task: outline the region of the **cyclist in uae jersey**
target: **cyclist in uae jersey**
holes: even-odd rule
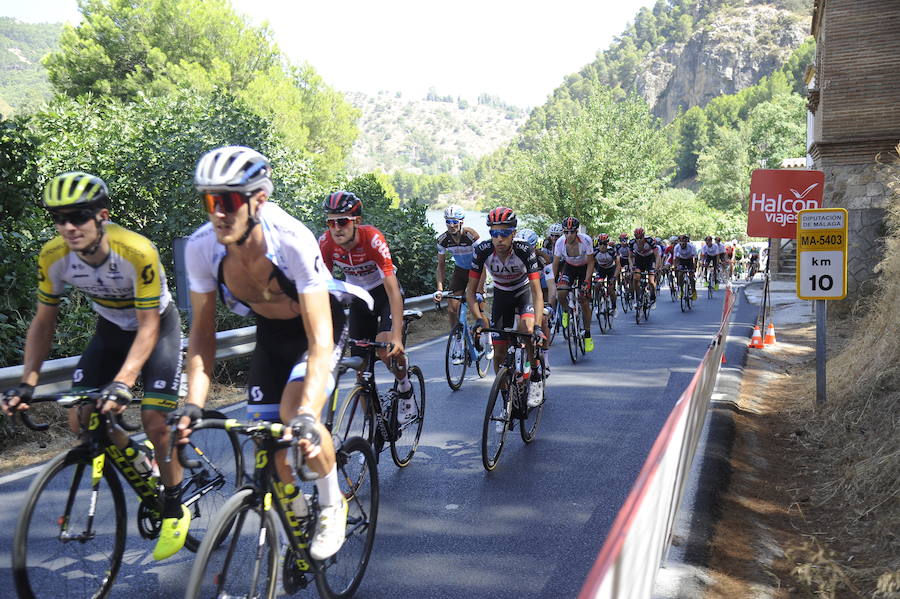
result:
[[[340,267],[347,281],[365,289],[374,297],[374,312],[355,300],[350,309],[350,337],[359,340],[370,340],[393,343],[393,348],[378,351],[378,356],[395,375],[400,403],[398,417],[403,423],[415,417],[416,404],[412,399],[413,389],[408,377],[407,362],[402,341],[403,315],[404,308],[403,299],[389,247],[382,233],[374,226],[361,224],[362,214],[362,200],[349,191],[335,191],[322,202],[328,229],[319,239],[319,244],[326,267],[329,271],[335,266]],[[363,348],[352,347],[351,354],[365,358],[367,354]]]
[[[629,245],[629,261],[633,276],[633,289],[637,292],[640,282],[640,276],[642,272],[648,273],[648,279],[651,304],[656,301],[656,290],[655,273],[659,266],[660,257],[654,241],[651,237],[646,236],[643,228],[637,227],[634,232],[634,238]]]
[[[543,314],[543,299],[540,286],[540,268],[535,251],[526,242],[514,240],[518,220],[514,211],[508,207],[500,206],[490,211],[487,218],[491,239],[480,243],[476,247],[466,293],[474,316],[484,327],[509,328],[514,325],[515,317],[519,315],[518,330],[543,340],[544,334],[541,326],[535,323],[535,314]],[[484,271],[490,272],[494,281],[494,296],[490,321],[473,300],[478,281]],[[495,336],[494,343],[497,347],[494,359],[496,373],[506,356],[507,340]],[[534,395],[530,392],[528,402],[530,408],[540,405],[539,389]],[[527,343],[528,360],[533,364],[533,341]],[[538,374],[533,369],[532,376],[537,378]],[[532,391],[539,386],[533,385]]]
[[[594,249],[595,277],[599,284],[606,284],[613,311],[615,312],[617,305],[617,299],[615,285],[621,270],[621,265],[618,253],[615,248],[610,246],[609,234],[600,234],[597,239],[597,243]]]
[[[269,160],[254,150],[239,145],[214,149],[200,157],[193,180],[210,219],[189,238],[186,253],[193,315],[187,356],[188,396],[178,425],[186,437],[205,403],[215,362],[216,303],[218,295],[231,311],[256,317],[256,343],[248,375],[247,408],[250,418],[289,423],[304,430],[299,446],[309,467],[318,474],[319,510],[310,551],[314,560],[326,559],[338,551],[344,540],[348,504],[338,485],[332,436],[318,420],[334,385],[333,372],[341,350],[334,343],[343,326],[343,309],[330,293],[351,292],[366,299],[365,293],[333,280],[325,267],[312,232],[268,199],[273,190]],[[299,491],[285,450],[275,454],[275,468],[296,515],[309,514],[305,497]]]
[[[131,389],[140,375],[145,390],[140,408],[143,426],[155,448],[168,447],[169,434],[165,416],[177,406],[181,374],[181,336],[179,316],[167,288],[166,277],[156,248],[147,238],[109,222],[107,186],[100,178],[81,172],[70,172],[54,177],[45,190],[44,201],[59,235],[45,244],[38,258],[38,309],[29,329],[25,350],[24,371],[19,388],[7,392],[11,405],[21,409],[31,396],[53,340],[61,298],[68,285],[89,297],[98,316],[95,333],[81,356],[72,377],[72,389],[81,390],[101,387],[108,397],[100,411],[121,413],[132,399]],[[153,554],[156,559],[163,559],[180,550],[190,518],[181,502],[182,467],[175,461],[157,465],[164,490],[163,529]],[[110,437],[129,459],[150,471],[149,449],[135,444],[124,430],[113,424]],[[76,434],[80,429],[78,411],[69,409],[69,425]]]
[[[582,326],[586,352],[594,351],[590,331],[591,314],[590,307],[590,284],[593,274],[594,263],[593,256],[593,243],[589,236],[579,232],[580,223],[576,217],[567,217],[562,223],[565,236],[557,240],[554,250],[553,270],[558,280],[558,300],[563,308],[562,322],[564,327],[567,326],[569,316],[568,311],[568,298],[571,288],[582,287],[581,301],[583,321]]]

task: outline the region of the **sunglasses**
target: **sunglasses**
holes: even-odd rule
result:
[[[504,237],[502,238],[512,236],[516,229],[508,228],[506,229],[490,229],[490,237],[495,238]]]
[[[463,222],[461,219],[445,219],[445,224],[450,225],[459,224]]]
[[[204,192],[202,196],[208,213],[213,213],[217,211],[227,214],[235,212],[241,208],[244,204],[248,203],[253,194],[234,191],[227,191],[225,192]]]
[[[64,225],[69,222],[76,226],[80,226],[93,219],[95,214],[95,211],[91,209],[80,209],[82,210],[62,211],[51,211],[50,216],[53,222],[58,225]]]
[[[342,228],[346,226],[355,219],[353,217],[336,217],[332,218],[326,218],[326,225],[330,228]]]
[[[578,229],[565,229],[564,232],[566,234],[570,234],[577,233],[578,231]]]

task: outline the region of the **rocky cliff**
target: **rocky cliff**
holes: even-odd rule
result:
[[[809,19],[771,5],[754,5],[730,8],[719,12],[685,42],[667,42],[650,52],[643,60],[633,87],[653,108],[653,112],[667,122],[673,120],[680,106],[685,110],[696,105],[702,106],[716,96],[734,93],[753,84],[782,65],[793,50],[797,48],[809,34]]]

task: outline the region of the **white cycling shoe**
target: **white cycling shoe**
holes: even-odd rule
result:
[[[342,497],[339,504],[321,506],[316,525],[316,530],[310,548],[310,555],[312,559],[320,561],[328,558],[337,553],[343,544],[345,539],[348,505],[346,499]]]

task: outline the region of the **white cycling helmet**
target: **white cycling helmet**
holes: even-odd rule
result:
[[[674,243],[678,241],[678,236],[674,235],[672,235],[669,239],[670,243]]]
[[[534,247],[536,246],[538,240],[538,236],[536,232],[530,229],[522,229],[517,231],[515,238],[517,240],[526,242],[529,246]]]
[[[465,212],[461,206],[453,204],[450,204],[444,211],[444,218],[449,219],[464,220],[465,216]]]
[[[561,236],[563,233],[563,226],[559,223],[552,223],[548,229],[548,236],[553,235],[557,235]]]
[[[271,167],[267,158],[260,153],[250,148],[242,146],[225,146],[213,150],[203,155],[197,163],[194,179],[194,184],[198,190],[228,190],[248,192],[264,190],[269,196],[272,192]]]

